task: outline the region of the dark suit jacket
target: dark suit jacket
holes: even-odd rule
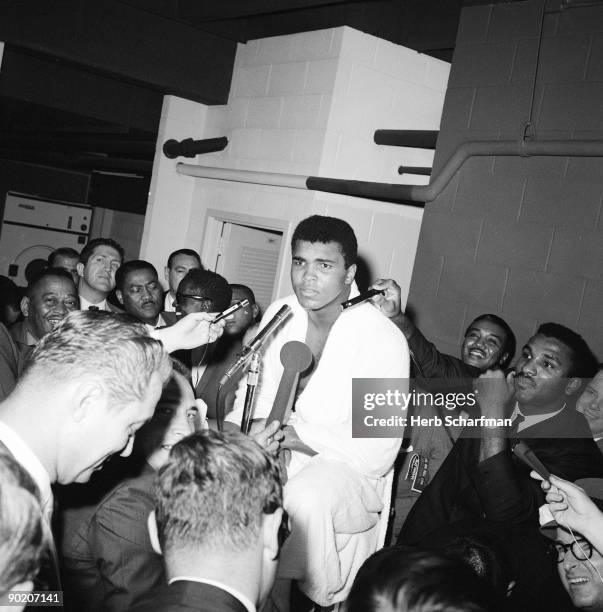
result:
[[[475,431],[465,431],[452,450],[431,482],[418,499],[402,528],[397,542],[403,544],[415,544],[424,538],[430,531],[459,520],[484,517],[490,520],[518,524],[529,522],[537,527],[538,509],[544,502],[544,496],[538,482],[530,478],[529,469],[512,454],[510,440],[505,450],[479,463],[480,440]],[[553,417],[522,431],[521,436],[551,473],[571,481],[581,478],[603,478],[603,456],[591,436],[589,427],[583,415],[577,413],[572,404]]]
[[[54,542],[48,541],[41,551],[40,560],[40,569],[37,576],[31,576],[34,581],[34,589],[40,591],[57,590],[61,590],[61,583],[59,575],[59,569],[54,548]],[[15,461],[14,472],[15,478],[20,487],[28,491],[36,498],[40,500],[40,490],[28,471],[22,466],[2,441],[0,441],[0,456],[5,456]],[[50,526],[48,526],[48,533],[50,534]],[[43,517],[42,521],[47,521]]]
[[[421,388],[432,391],[449,391],[464,392],[471,391],[471,381],[480,374],[479,369],[467,364],[455,357],[441,353],[434,344],[428,341],[418,329],[414,328],[413,332],[407,340],[409,346],[411,357],[417,371],[417,383]]]
[[[217,412],[216,399],[220,380],[227,369],[235,360],[242,347],[240,339],[232,339],[227,336],[219,339],[214,345],[209,358],[209,362],[195,389],[195,397],[203,399],[208,407],[207,418],[216,419]],[[225,415],[232,410],[235,398],[235,392],[239,381],[244,372],[242,369],[228,384],[224,391],[225,395]],[[199,351],[195,349],[192,353],[193,361],[197,358]]]
[[[153,492],[155,472],[147,465],[140,475],[120,481],[97,505],[63,509],[63,535],[61,545],[63,578],[66,608],[75,611],[85,610],[91,612],[96,610],[121,612],[137,602],[149,592],[165,582],[162,558],[153,551],[147,528],[147,519],[154,506]]]
[[[206,363],[206,367],[195,389],[195,397],[204,400],[208,407],[207,418],[215,421],[217,412],[216,401],[219,383],[224,373],[235,360],[242,347],[241,339],[227,336],[222,336],[219,340],[207,346],[206,345],[190,350],[182,350],[176,351],[171,355],[181,361],[190,368]],[[225,414],[231,411],[234,403],[236,389],[241,377],[245,373],[243,368],[228,382],[223,391],[225,402]]]
[[[131,612],[147,612],[151,610],[155,612],[183,612],[192,610],[198,612],[248,612],[242,603],[233,596],[219,588],[212,585],[189,581],[177,581],[169,585],[166,585],[153,592],[146,601],[131,609]]]
[[[160,313],[164,321],[166,322],[166,326],[170,326],[176,323],[178,319],[176,312],[163,311]]]

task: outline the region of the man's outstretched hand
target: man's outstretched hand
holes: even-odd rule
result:
[[[157,330],[153,330],[152,336],[161,341],[168,352],[184,349],[192,349],[215,341],[222,335],[225,323],[225,319],[213,324],[216,313],[197,312],[199,313],[190,313],[171,326],[162,328]]]

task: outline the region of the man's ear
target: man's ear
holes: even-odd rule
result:
[[[115,293],[119,303],[123,305],[123,292],[120,290],[116,290]]]
[[[565,389],[565,394],[569,396],[573,395],[581,388],[582,384],[582,379],[577,377],[573,377],[568,379]]]
[[[505,363],[509,356],[509,352],[505,352],[499,357],[498,361],[498,365],[502,370],[502,364]]]
[[[168,283],[168,287],[169,285],[169,273],[170,269],[167,265],[164,269],[164,278]]]
[[[254,321],[259,316],[260,310],[259,306],[257,303],[253,303],[252,308],[252,314]]]
[[[72,396],[74,400],[71,410],[71,414],[73,421],[79,424],[90,415],[98,412],[99,408],[99,403],[106,402],[106,393],[101,384],[95,380],[87,380],[89,381],[76,382],[74,391]]]
[[[29,313],[30,303],[30,299],[26,296],[24,296],[21,300],[20,304],[20,308],[22,313],[24,317],[28,317]]]
[[[76,264],[76,268],[79,276],[82,277],[84,276],[84,269],[85,267],[83,263],[79,262]]]
[[[262,514],[262,543],[268,559],[273,560],[278,559],[279,551],[278,534],[282,519],[283,513],[283,508],[278,508],[276,511],[270,514]]]
[[[357,270],[357,266],[356,264],[352,264],[347,268],[344,282],[349,285],[353,282]]]
[[[162,555],[162,551],[159,540],[157,527],[155,509],[149,515],[147,521],[147,527],[150,539],[151,545],[153,549],[157,554]]]

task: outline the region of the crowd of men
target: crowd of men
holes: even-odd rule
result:
[[[26,606],[35,597],[60,597],[64,608],[71,611],[174,610],[296,612],[342,608],[352,611],[421,610],[603,610],[603,370],[583,337],[559,323],[543,323],[516,354],[515,333],[501,317],[487,312],[468,324],[458,358],[439,352],[402,310],[400,287],[391,278],[374,281],[377,294],[343,310],[341,304],[360,295],[355,282],[358,243],[351,227],[341,219],[314,215],[300,222],[291,237],[291,295],[269,305],[261,320],[252,290],[205,269],[196,251],[181,248],[170,255],[164,271],[165,294],[156,267],[143,260],[124,261],[123,248],[111,239],[92,239],[80,253],[66,248],[53,252],[22,293],[4,278],[0,333],[0,605]],[[475,403],[419,404],[409,407],[409,426],[371,437],[353,437],[353,379],[394,379],[399,392],[422,391],[458,398],[474,394]],[[241,422],[249,402],[247,378],[228,369],[249,343],[286,305],[291,312],[262,347],[260,382],[253,398],[251,433],[241,433]],[[311,350],[311,364],[299,373],[283,423],[273,418],[273,409],[283,391],[283,352],[293,342],[303,343]],[[513,451],[518,442],[525,442],[544,466],[523,463]],[[248,304],[225,320],[216,321],[216,315],[242,299]],[[445,415],[456,414],[465,425],[447,426]]]

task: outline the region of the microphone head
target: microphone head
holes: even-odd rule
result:
[[[305,343],[298,341],[290,341],[285,343],[281,349],[280,358],[282,364],[286,370],[290,370],[301,373],[307,369],[311,364],[313,360],[313,355],[310,349]]]

